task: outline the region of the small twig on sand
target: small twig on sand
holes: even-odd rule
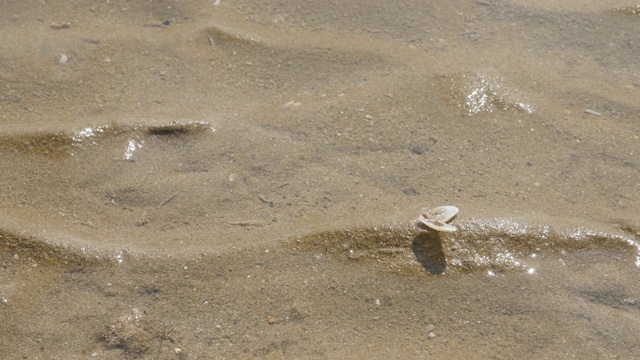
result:
[[[263,197],[262,195],[258,195],[259,200],[266,204],[269,204],[270,207],[273,207],[274,206],[273,201],[268,200]]]
[[[263,224],[262,222],[255,220],[246,220],[244,221],[239,221],[227,222],[231,225],[235,225],[244,227],[255,226],[262,226]]]
[[[176,192],[163,202],[159,205],[157,207],[158,209],[162,207],[168,203],[176,197],[178,193]]]

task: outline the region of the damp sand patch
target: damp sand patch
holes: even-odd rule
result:
[[[373,227],[348,228],[312,234],[295,240],[290,244],[294,249],[315,254],[334,256],[356,263],[374,264],[381,269],[403,273],[453,274],[474,271],[485,271],[490,274],[512,271],[536,272],[539,258],[556,257],[561,261],[564,254],[596,250],[609,250],[624,254],[624,259],[640,268],[640,245],[633,235],[617,235],[586,228],[559,228],[502,218],[466,219],[457,222],[458,231],[450,233],[424,230],[413,224],[391,224]]]
[[[35,154],[50,157],[64,157],[73,155],[79,150],[86,146],[93,146],[109,139],[124,137],[135,139],[138,144],[146,137],[171,138],[186,138],[214,130],[207,122],[192,121],[186,122],[173,121],[165,124],[125,125],[114,123],[109,125],[91,126],[75,131],[56,131],[10,134],[0,134],[0,149],[13,153]]]
[[[49,241],[35,235],[22,234],[4,229],[0,227],[0,252],[12,255],[15,258],[21,258],[30,259],[34,264],[51,265],[80,266],[87,266],[94,265],[99,262],[99,257],[92,255],[84,248],[77,246],[68,245],[63,242]]]

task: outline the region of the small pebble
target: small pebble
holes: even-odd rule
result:
[[[174,348],[174,353],[176,354],[180,354],[182,352],[181,348]]]
[[[601,113],[594,110],[589,109],[585,109],[584,112],[588,114],[597,116],[601,116]]]
[[[427,333],[431,333],[435,329],[435,325],[431,324],[428,324],[425,329]]]
[[[432,339],[436,337],[435,333],[433,332],[429,332],[428,335],[428,337]]]
[[[277,323],[277,319],[276,318],[272,316],[267,319],[267,323],[270,325],[272,325],[276,323]]]
[[[59,62],[57,62],[61,65],[66,64],[68,60],[68,57],[64,54],[60,54]]]

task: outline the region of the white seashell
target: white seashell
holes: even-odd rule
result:
[[[447,222],[454,218],[458,214],[459,210],[456,206],[441,206],[428,210],[421,215],[425,218],[442,222]]]
[[[418,219],[425,225],[434,230],[442,232],[452,232],[458,230],[455,226],[439,221],[428,219],[423,219],[422,217]]]
[[[454,226],[445,223],[455,217],[459,211],[458,207],[452,206],[441,206],[429,210],[419,216],[418,220],[422,223],[428,227],[437,231],[446,232],[452,232],[458,229]]]

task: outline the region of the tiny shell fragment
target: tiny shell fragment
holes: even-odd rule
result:
[[[66,64],[68,60],[68,57],[64,54],[60,54],[60,57],[58,63],[62,65]]]
[[[71,24],[70,22],[54,22],[50,24],[50,27],[55,30],[64,29],[69,28]]]

